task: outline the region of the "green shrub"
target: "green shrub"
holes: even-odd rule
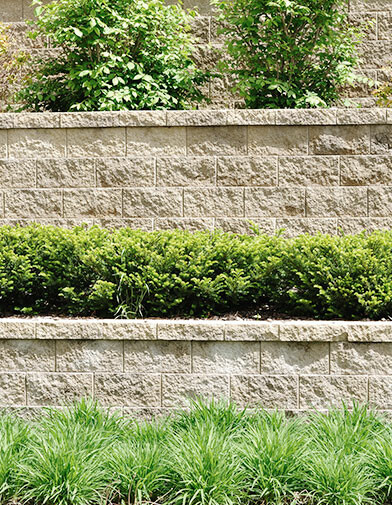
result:
[[[355,78],[353,70],[357,63],[356,49],[359,32],[348,24],[347,15],[347,0],[214,0],[220,11],[221,31],[226,37],[226,45],[230,58],[225,60],[224,70],[235,77],[236,84],[235,89],[245,100],[246,107],[255,108],[301,108],[319,106],[331,106],[339,97],[339,88],[344,84],[353,82]]]
[[[25,109],[59,111],[80,110],[177,109],[189,108],[192,101],[201,101],[203,96],[198,85],[205,81],[202,73],[196,70],[191,58],[192,40],[189,34],[189,23],[194,14],[183,10],[179,5],[166,5],[160,0],[64,0],[45,5],[39,0],[34,0],[37,15],[35,36],[49,37],[51,46],[57,51],[55,56],[35,61],[33,66],[36,70],[32,81],[19,95]]]
[[[350,236],[306,235],[292,239],[266,235],[244,236],[218,232],[158,231],[154,232],[126,229],[110,231],[96,227],[77,227],[71,230],[48,226],[33,225],[26,227],[0,227],[0,315],[16,313],[33,314],[58,314],[106,317],[160,317],[164,316],[201,317],[243,310],[252,310],[262,315],[265,310],[293,315],[320,318],[372,319],[389,318],[392,314],[392,231]]]

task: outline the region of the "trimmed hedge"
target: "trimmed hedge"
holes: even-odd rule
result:
[[[148,317],[161,316],[203,317],[242,310],[271,311],[293,315],[320,318],[386,318],[392,316],[392,232],[386,231],[351,236],[305,235],[292,239],[268,235],[242,236],[220,232],[205,232],[167,231],[147,232],[124,229],[111,231],[95,227],[78,227],[71,230],[48,226],[33,225],[26,227],[0,227],[0,314],[58,314],[78,316],[120,317]]]

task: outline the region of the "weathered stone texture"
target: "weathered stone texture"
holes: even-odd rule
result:
[[[189,398],[195,398],[199,397],[221,399],[229,399],[229,377],[226,375],[214,375],[214,370],[212,370],[210,375],[191,374],[193,375],[170,374],[163,376],[162,391],[162,406],[167,407],[174,407],[187,406]]]
[[[354,126],[313,126],[309,127],[309,153],[313,154],[322,155],[365,154],[369,153],[370,133],[368,126],[362,126],[356,125]]]
[[[160,409],[173,409],[188,405],[189,397],[230,398],[240,405],[291,410],[326,409],[332,405],[340,406],[343,400],[350,406],[352,401],[363,403],[369,400],[371,405],[387,411],[392,410],[390,398],[392,369],[392,322],[238,321],[154,320],[60,320],[48,318],[20,321],[12,319],[0,319],[0,408],[18,406],[34,410],[46,406],[59,406],[79,398],[93,396],[106,406],[124,409],[131,415],[159,415]]]
[[[299,126],[248,126],[248,153],[251,155],[261,155],[265,156],[272,155],[304,155],[308,153],[307,136],[307,128]]]

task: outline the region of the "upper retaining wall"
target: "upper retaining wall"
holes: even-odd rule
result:
[[[35,221],[67,226],[84,222],[116,227],[125,225],[149,230],[170,228],[207,229],[248,232],[250,220],[269,233],[284,227],[290,235],[306,232],[350,233],[365,229],[390,228],[392,223],[392,111],[383,109],[330,109],[326,110],[246,110],[73,113],[0,114],[0,225]]]
[[[93,396],[106,406],[121,408],[124,413],[142,415],[160,414],[185,405],[189,396],[200,395],[207,397],[228,398],[243,406],[285,409],[291,411],[328,408],[332,405],[340,406],[343,400],[350,405],[353,400],[390,412],[392,408],[392,323],[386,322],[230,321],[170,320],[80,320],[38,318],[34,319],[0,319],[0,407],[22,408],[24,414],[30,414],[44,406],[59,406],[82,397]]]

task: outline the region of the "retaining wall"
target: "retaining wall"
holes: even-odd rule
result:
[[[366,25],[364,32],[364,38],[360,48],[362,60],[359,71],[370,78],[382,81],[391,77],[391,70],[385,70],[391,64],[392,44],[392,0],[348,0],[347,3],[350,15],[350,21],[355,25]],[[217,33],[218,26],[214,15],[214,11],[209,0],[185,0],[183,3],[186,8],[197,8],[200,14],[193,23],[193,31],[199,42],[195,52],[195,60],[200,68],[213,69],[217,61],[221,58],[222,36]],[[31,0],[0,0],[0,22],[11,23],[14,32],[17,36],[19,47],[25,46],[30,50],[34,47],[35,51],[39,50],[43,51],[43,41],[38,41],[34,43],[24,35],[26,28],[24,20],[33,16],[33,9],[31,5]],[[212,101],[207,108],[232,107],[239,101],[228,92],[228,80],[216,78],[211,80],[206,93]],[[360,85],[355,88],[349,88],[345,91],[345,95],[355,97],[355,103],[361,103],[368,106],[375,104],[369,88]]]
[[[66,320],[39,318],[35,319],[0,319],[0,407],[22,408],[23,414],[33,414],[43,406],[58,406],[81,397],[93,396],[106,406],[121,408],[125,414],[149,416],[168,412],[186,404],[189,396],[202,395],[206,397],[229,398],[243,405],[299,411],[315,408],[325,409],[344,400],[349,404],[355,400],[389,412],[392,408],[392,323],[376,322],[316,322],[294,321],[256,322],[245,321],[115,320]]]
[[[392,223],[392,111],[383,109],[330,109],[326,110],[245,111],[241,110],[100,113],[0,114],[0,224],[23,224],[33,221],[68,226],[85,222],[111,227],[127,226],[151,230],[172,228],[211,229],[248,233],[251,221],[269,234],[284,227],[289,235],[306,232],[351,233],[365,229],[390,228]]]

